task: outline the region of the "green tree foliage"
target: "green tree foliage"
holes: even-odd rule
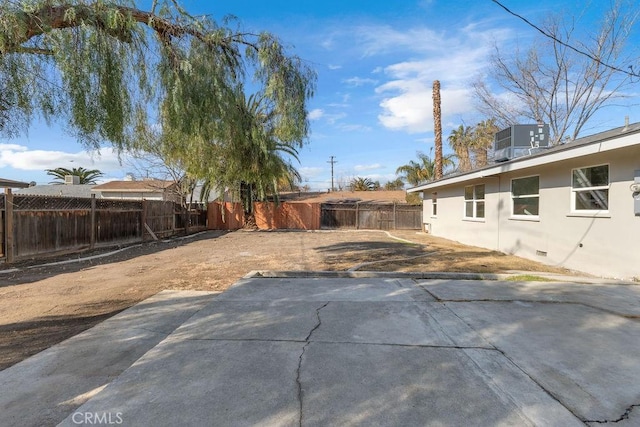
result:
[[[386,182],[384,185],[383,189],[389,191],[393,191],[402,190],[404,187],[404,181],[400,178],[396,178],[395,180]]]
[[[473,156],[473,163],[475,168],[486,166],[488,163],[489,152],[493,145],[495,139],[495,135],[499,130],[495,119],[489,119],[479,122],[473,129],[473,133],[470,145],[471,152]]]
[[[106,140],[119,149],[136,148],[159,136],[152,129],[159,129],[161,142],[171,155],[182,160],[187,170],[200,168],[200,164],[228,152],[228,145],[238,146],[237,140],[228,139],[246,111],[237,108],[239,95],[245,92],[244,80],[251,79],[252,89],[269,109],[269,132],[282,146],[299,148],[308,134],[307,101],[314,91],[315,73],[296,56],[288,54],[278,39],[271,34],[245,32],[232,19],[220,25],[209,17],[194,17],[172,0],[154,0],[148,10],[140,10],[132,0],[27,0],[0,2],[0,134],[10,137],[25,131],[35,118],[66,122],[86,147],[99,148]]]
[[[472,167],[470,152],[470,147],[472,146],[473,136],[473,128],[469,126],[461,125],[459,127],[453,130],[448,138],[449,145],[454,151],[458,160],[458,171],[463,172],[471,171]]]
[[[96,184],[97,179],[103,176],[102,172],[96,169],[89,170],[82,167],[69,169],[67,168],[60,167],[53,169],[46,169],[47,175],[52,176],[54,180],[50,184],[65,184],[65,176],[75,176],[79,177],[79,184]]]
[[[428,155],[421,152],[417,152],[418,162],[411,160],[408,164],[397,167],[396,174],[400,175],[400,179],[405,181],[412,186],[416,186],[422,183],[434,180],[435,178],[435,160]],[[443,156],[443,170],[454,165],[453,156]]]
[[[302,179],[292,163],[292,159],[297,161],[297,146],[281,139],[278,130],[278,115],[268,97],[251,95],[247,98],[240,90],[236,95],[232,108],[237,112],[233,118],[233,126],[229,126],[224,136],[225,144],[197,144],[198,159],[188,163],[187,174],[204,179],[208,188],[215,188],[219,190],[230,189],[239,195],[247,213],[252,212],[252,202],[256,200],[264,200],[270,195],[277,197],[279,189],[293,186]],[[183,155],[187,156],[191,148],[179,143],[167,151],[175,153],[184,150]]]
[[[454,151],[458,160],[458,172],[466,172],[476,168],[486,166],[488,163],[489,152],[494,141],[495,133],[499,130],[495,119],[488,119],[480,122],[474,126],[469,126],[461,125],[457,128],[453,130],[448,138],[449,145]]]
[[[370,178],[362,177],[356,177],[351,180],[349,186],[352,191],[371,191],[375,190],[375,184]]]

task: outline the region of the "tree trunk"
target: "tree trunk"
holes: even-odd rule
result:
[[[437,180],[442,178],[443,172],[442,149],[442,137],[441,114],[440,82],[436,79],[433,83],[433,110],[434,124],[435,146],[435,174],[434,178]]]

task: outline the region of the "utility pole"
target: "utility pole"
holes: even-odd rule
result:
[[[331,164],[331,192],[333,192],[335,191],[334,182],[334,164],[337,163],[337,160],[335,160],[335,156],[330,156],[330,160],[326,162]]]

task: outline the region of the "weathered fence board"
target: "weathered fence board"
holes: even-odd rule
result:
[[[332,203],[323,203],[285,202],[278,205],[267,202],[258,202],[254,204],[256,225],[260,229],[299,229],[314,230],[325,228],[380,229],[384,230],[401,229],[421,229],[422,210],[421,206],[390,204]],[[244,227],[243,210],[241,203],[213,202],[208,207],[209,220],[208,225],[210,229],[227,230],[234,230]]]
[[[181,230],[176,227],[176,218],[174,202],[152,201],[134,201],[120,200],[3,194],[0,198],[0,257],[7,262],[28,257],[83,250],[94,247],[134,242],[149,238],[145,223],[155,236],[165,237],[192,229],[188,227]],[[206,213],[194,208],[189,214],[189,221],[196,224],[192,231],[204,229],[202,223],[206,221]]]
[[[397,229],[421,229],[421,223],[422,207],[418,206],[399,204],[375,204],[353,203],[322,203],[321,224],[322,228],[343,228],[366,229],[388,230]]]
[[[16,258],[24,257],[40,253],[61,251],[90,246],[90,211],[26,211],[14,210],[14,217],[13,224],[15,240],[14,254]]]
[[[244,212],[241,203],[233,202],[212,202],[208,204],[207,213],[208,217],[207,220],[208,228],[212,230],[236,230],[244,227]]]

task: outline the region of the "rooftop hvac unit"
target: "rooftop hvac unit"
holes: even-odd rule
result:
[[[494,159],[497,163],[509,160],[525,155],[531,154],[541,147],[549,147],[549,126],[546,124],[529,124],[527,125],[513,125],[496,133],[494,143]]]
[[[80,177],[76,175],[65,175],[65,184],[68,185],[79,185],[80,181]]]

